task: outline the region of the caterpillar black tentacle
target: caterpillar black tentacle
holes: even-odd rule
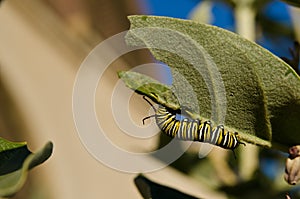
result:
[[[159,128],[167,135],[174,138],[185,140],[204,142],[212,144],[221,147],[225,149],[229,149],[233,150],[241,144],[245,145],[245,143],[241,142],[239,136],[237,132],[231,132],[225,130],[223,125],[219,125],[213,128],[210,121],[205,121],[203,122],[199,119],[195,119],[185,118],[181,120],[176,119],[176,114],[180,114],[176,111],[160,105],[158,108],[155,108],[147,98],[144,95],[143,97],[151,106],[155,112],[155,114],[144,118],[143,123],[147,119],[154,117]]]

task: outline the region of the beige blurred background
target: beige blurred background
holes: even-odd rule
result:
[[[128,29],[129,25],[126,15],[146,13],[146,5],[142,4],[135,0],[39,0],[6,0],[0,6],[0,101],[1,105],[0,120],[0,136],[13,141],[27,141],[30,150],[35,151],[42,147],[50,139],[54,144],[54,152],[50,159],[30,172],[29,180],[23,189],[14,198],[72,199],[87,198],[142,198],[135,187],[133,181],[136,174],[124,173],[109,168],[99,162],[90,155],[81,143],[73,121],[72,104],[72,92],[77,70],[84,59],[96,45],[110,36]],[[118,80],[116,71],[122,70],[153,61],[147,51],[137,51],[121,57],[111,65],[98,85],[96,106],[98,118],[105,126],[108,132],[113,132],[107,136],[118,146],[129,151],[150,151],[156,147],[157,136],[143,140],[131,137],[122,133],[114,122],[110,107],[110,99],[113,88]],[[214,198],[225,198],[222,194],[216,193],[169,167],[161,170],[147,174],[150,179],[175,188],[199,197]],[[138,95],[133,95],[129,100],[130,112],[135,123],[141,126],[141,119],[148,114],[149,106]],[[158,79],[163,78],[158,72],[156,75]],[[113,46],[108,51],[114,52]]]

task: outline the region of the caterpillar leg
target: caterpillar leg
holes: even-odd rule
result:
[[[235,134],[235,135],[238,139],[238,145],[242,144],[242,145],[246,146],[246,144],[245,143],[240,141],[239,138],[238,132],[233,133]]]
[[[247,145],[243,142],[241,142],[239,141],[238,143],[243,145],[245,146]]]
[[[238,145],[242,144],[242,145],[246,146],[246,144],[244,142],[238,141]],[[235,150],[235,148],[233,149],[232,150],[235,160],[236,159],[236,155],[234,150]]]

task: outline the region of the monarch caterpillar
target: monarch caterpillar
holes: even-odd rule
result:
[[[185,118],[181,120],[176,119],[176,113],[178,112],[160,105],[157,109],[143,96],[143,97],[151,106],[154,110],[156,114],[146,117],[142,120],[144,125],[144,121],[152,117],[155,117],[157,125],[161,130],[163,132],[167,135],[173,138],[177,138],[182,140],[186,140],[204,142],[212,144],[221,147],[225,149],[229,149],[233,150],[241,144],[245,145],[246,144],[240,141],[239,137],[237,132],[231,132],[225,130],[223,125],[219,125],[213,128],[210,121],[205,121],[203,122],[199,119],[195,119]]]

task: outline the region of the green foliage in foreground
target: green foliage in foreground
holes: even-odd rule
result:
[[[10,142],[0,137],[0,197],[8,197],[13,195],[20,190],[26,181],[29,170],[45,161],[51,156],[52,152],[53,146],[52,142],[46,143],[44,147],[37,152],[33,153],[29,151],[25,142],[18,143]]]

